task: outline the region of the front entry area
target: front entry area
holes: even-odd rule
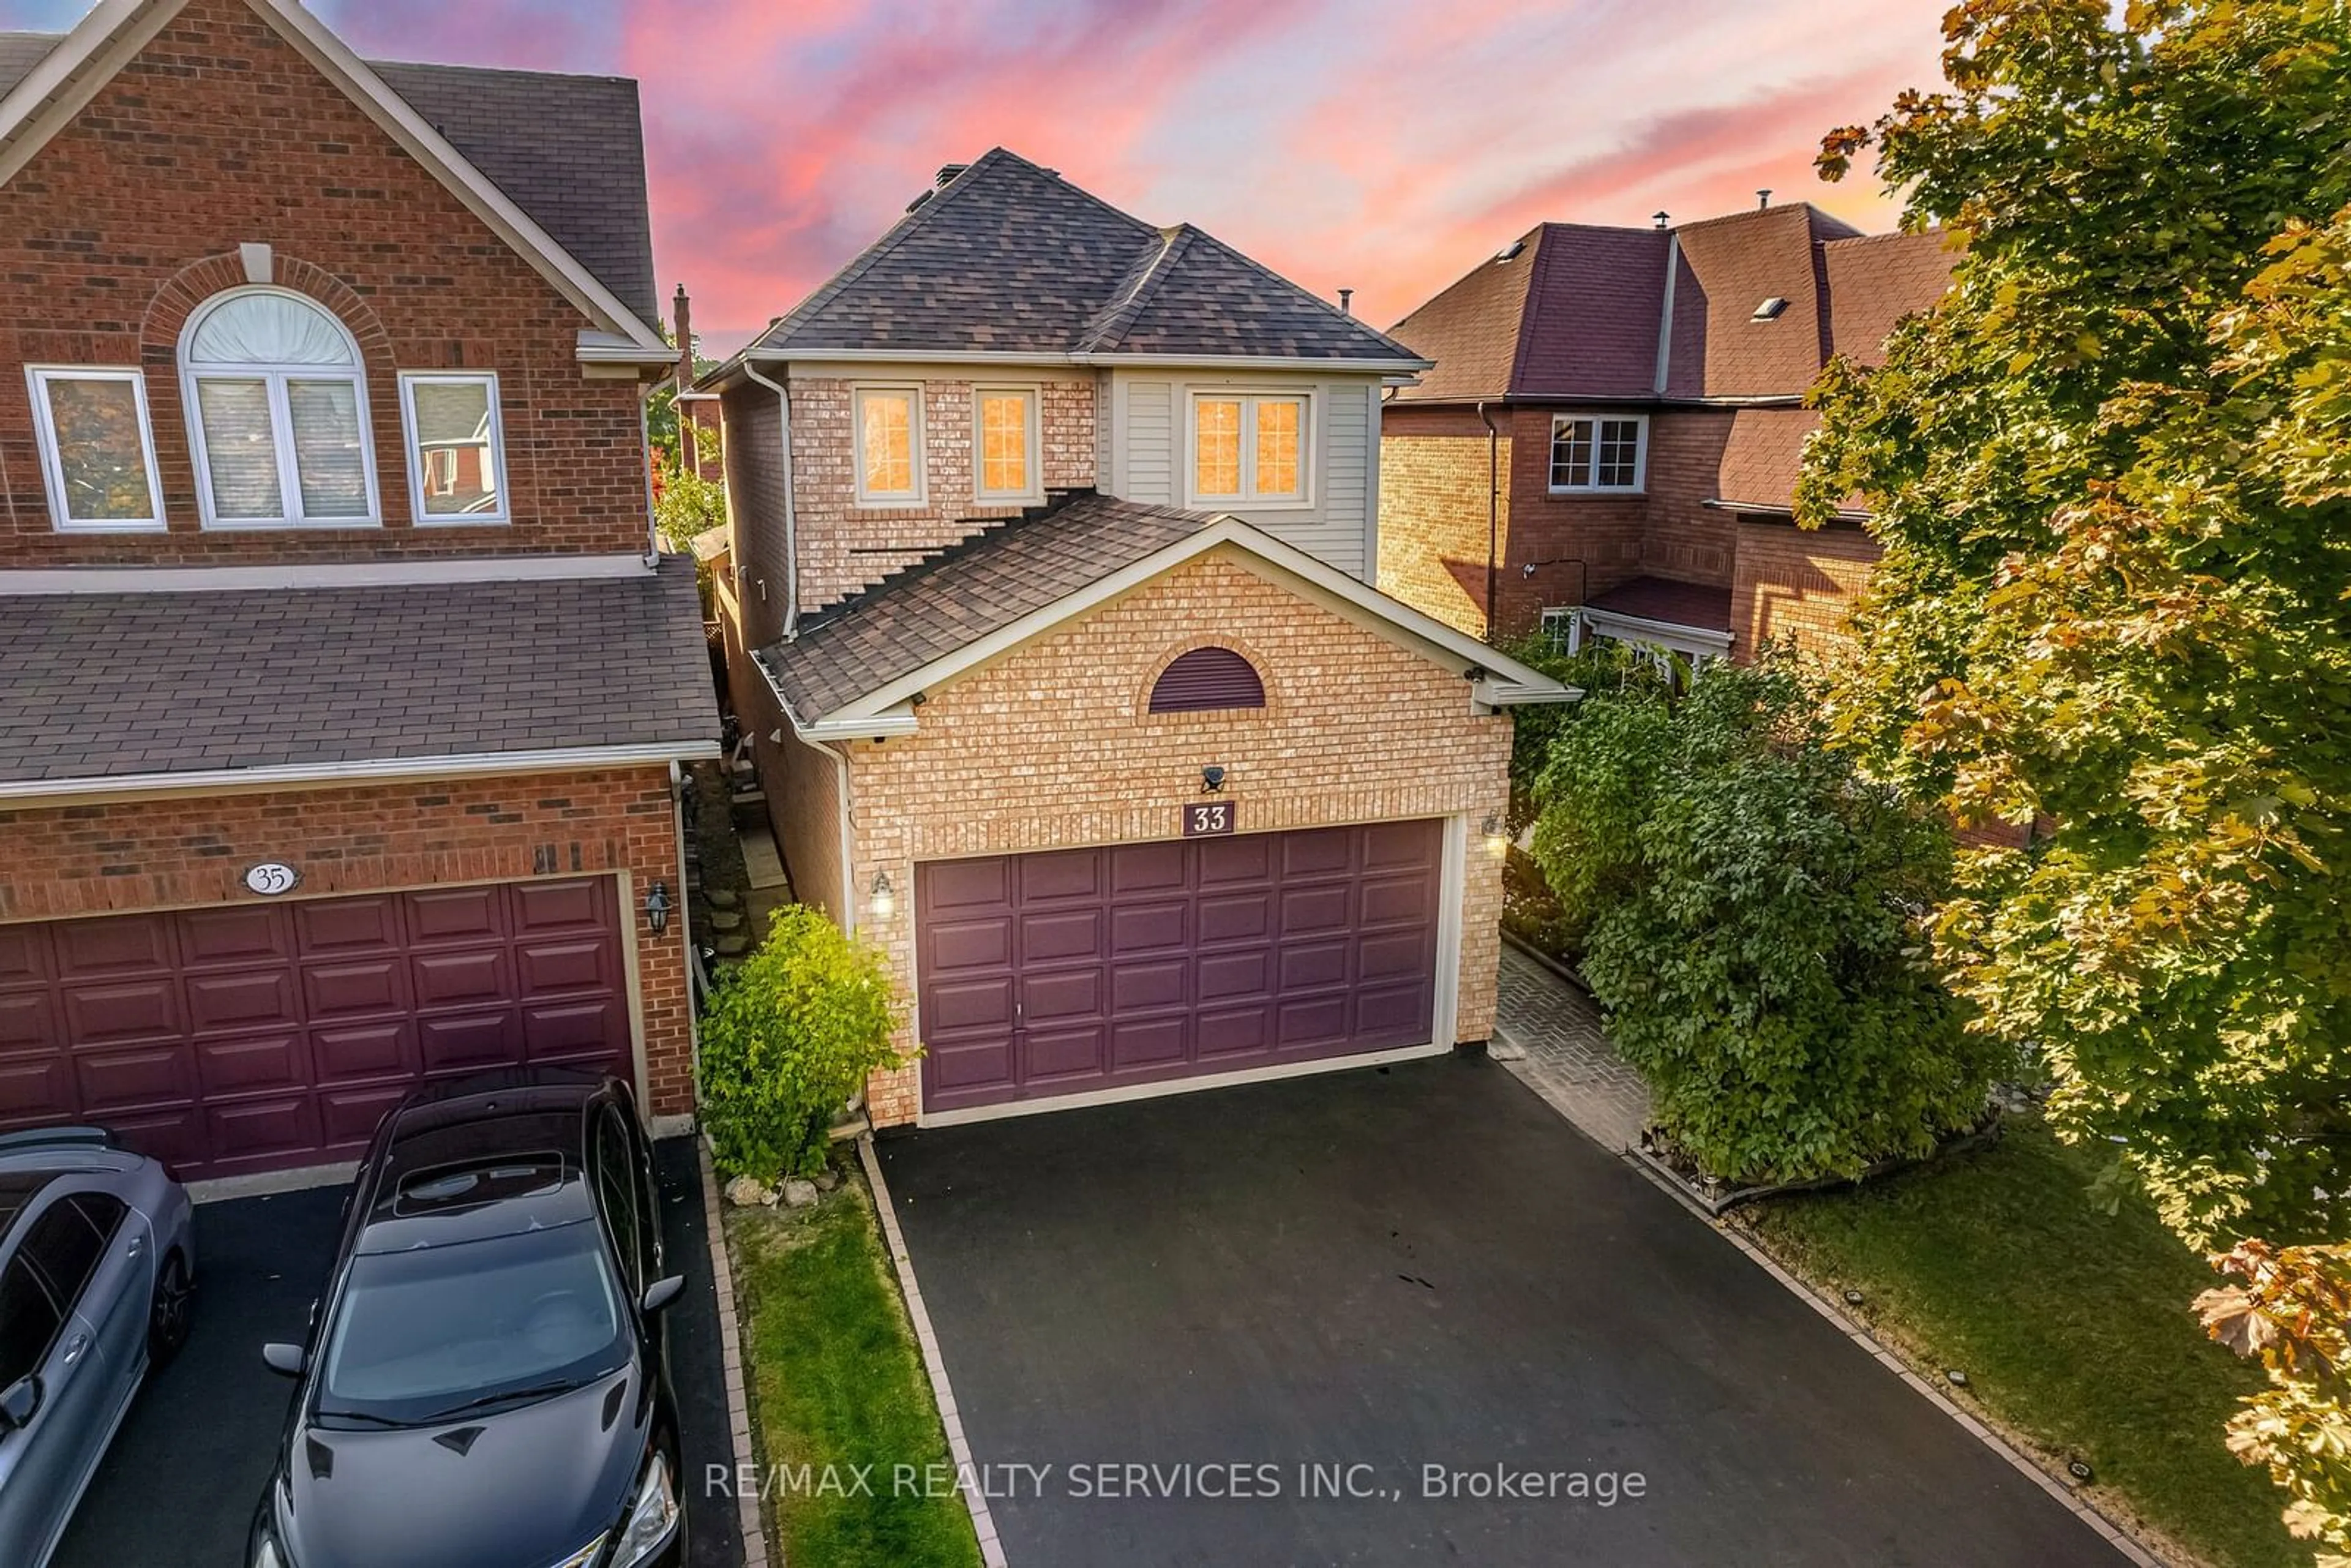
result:
[[[630,1074],[632,1032],[615,879],[596,877],[421,889],[357,897],[234,904],[68,921],[0,925],[0,1130],[76,1122],[104,1125],[190,1179],[357,1158],[383,1113],[420,1082],[519,1063],[558,1062]]]
[[[1428,1044],[1435,1030],[1445,823],[1428,820],[1159,841],[918,864],[915,884],[923,1111],[930,1114]]]

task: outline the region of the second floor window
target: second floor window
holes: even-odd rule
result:
[[[33,368],[28,372],[36,425],[54,524],[60,530],[146,530],[163,527],[143,377],[137,369]]]
[[[1029,501],[1043,499],[1039,475],[1038,394],[1034,390],[979,388],[975,391],[977,430],[977,497],[985,500]]]
[[[1198,394],[1193,402],[1192,498],[1194,502],[1293,505],[1306,501],[1308,400],[1301,394]]]
[[[415,372],[401,377],[404,423],[413,465],[412,476],[416,493],[418,523],[493,523],[507,521],[496,376],[486,372]]]
[[[854,418],[859,445],[857,499],[863,504],[921,505],[923,495],[921,412],[918,389],[907,388],[860,388],[854,394]]]
[[[370,526],[380,520],[360,353],[349,331],[331,314],[304,297],[279,289],[257,288],[224,295],[194,315],[183,337],[182,365],[204,521],[214,527]]]
[[[1646,416],[1643,415],[1611,416],[1560,415],[1553,420],[1549,486],[1554,492],[1606,491],[1640,491],[1645,480]]]

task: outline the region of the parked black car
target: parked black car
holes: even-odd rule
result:
[[[528,1068],[420,1090],[387,1116],[360,1168],[327,1291],[313,1312],[308,1343],[266,1346],[268,1365],[300,1381],[274,1472],[251,1528],[251,1568],[674,1568],[685,1559],[675,1416],[661,1318],[684,1281],[664,1270],[650,1145],[623,1083],[580,1071]]]

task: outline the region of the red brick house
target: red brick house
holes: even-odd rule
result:
[[[1566,696],[1558,685],[1377,590],[1378,399],[1384,380],[1426,368],[1392,340],[1188,225],[1151,226],[1002,149],[944,171],[891,230],[702,384],[721,397],[733,543],[718,591],[730,680],[796,893],[881,944],[912,1007],[902,1044],[924,1054],[868,1088],[875,1124],[950,1122],[1388,1060],[1485,1040],[1494,1007],[1510,705]]]
[[[1833,635],[1876,551],[1857,506],[1828,529],[1799,531],[1790,518],[1796,473],[1815,421],[1801,399],[1832,353],[1875,364],[1894,325],[1941,298],[1956,258],[1938,234],[1865,235],[1804,203],[1650,230],[1545,223],[1504,248],[1396,325],[1394,335],[1436,364],[1414,384],[1395,389],[1383,411],[1379,580],[1383,589],[1466,631],[1508,636],[1546,623],[1571,639],[1610,635],[1697,656],[1745,656],[1765,640]]]
[[[676,764],[716,751],[690,563],[661,557],[649,532],[643,393],[672,362],[659,334],[633,82],[361,61],[292,0],[105,0],[68,37],[0,36],[0,1127],[94,1120],[202,1177],[338,1161],[355,1155],[384,1108],[419,1080],[527,1061],[584,1063],[629,1075],[656,1118],[690,1114],[694,1092]]]

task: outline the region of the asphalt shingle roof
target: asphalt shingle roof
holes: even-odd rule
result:
[[[789,642],[772,644],[762,652],[784,697],[802,722],[814,720],[1039,611],[1215,523],[1218,515],[1142,504],[1086,493],[1035,517],[999,525],[845,601]]]
[[[1730,606],[1731,590],[1728,585],[1705,585],[1643,575],[1591,598],[1586,608],[1666,623],[1721,632],[1731,630]]]
[[[630,78],[371,60],[370,66],[426,120],[647,325],[658,317],[638,86]],[[59,42],[58,35],[0,32],[0,95],[13,88]]]
[[[436,757],[580,747],[702,744],[716,738],[717,721],[690,558],[671,556],[654,572],[614,578],[330,589],[10,596],[0,601],[0,780],[28,781]]]
[[[1079,352],[1267,357],[1322,361],[1412,359],[1399,343],[1188,225],[1163,230],[1144,223],[999,147],[920,201],[883,235],[760,336],[753,350],[881,350],[1059,354]]]

